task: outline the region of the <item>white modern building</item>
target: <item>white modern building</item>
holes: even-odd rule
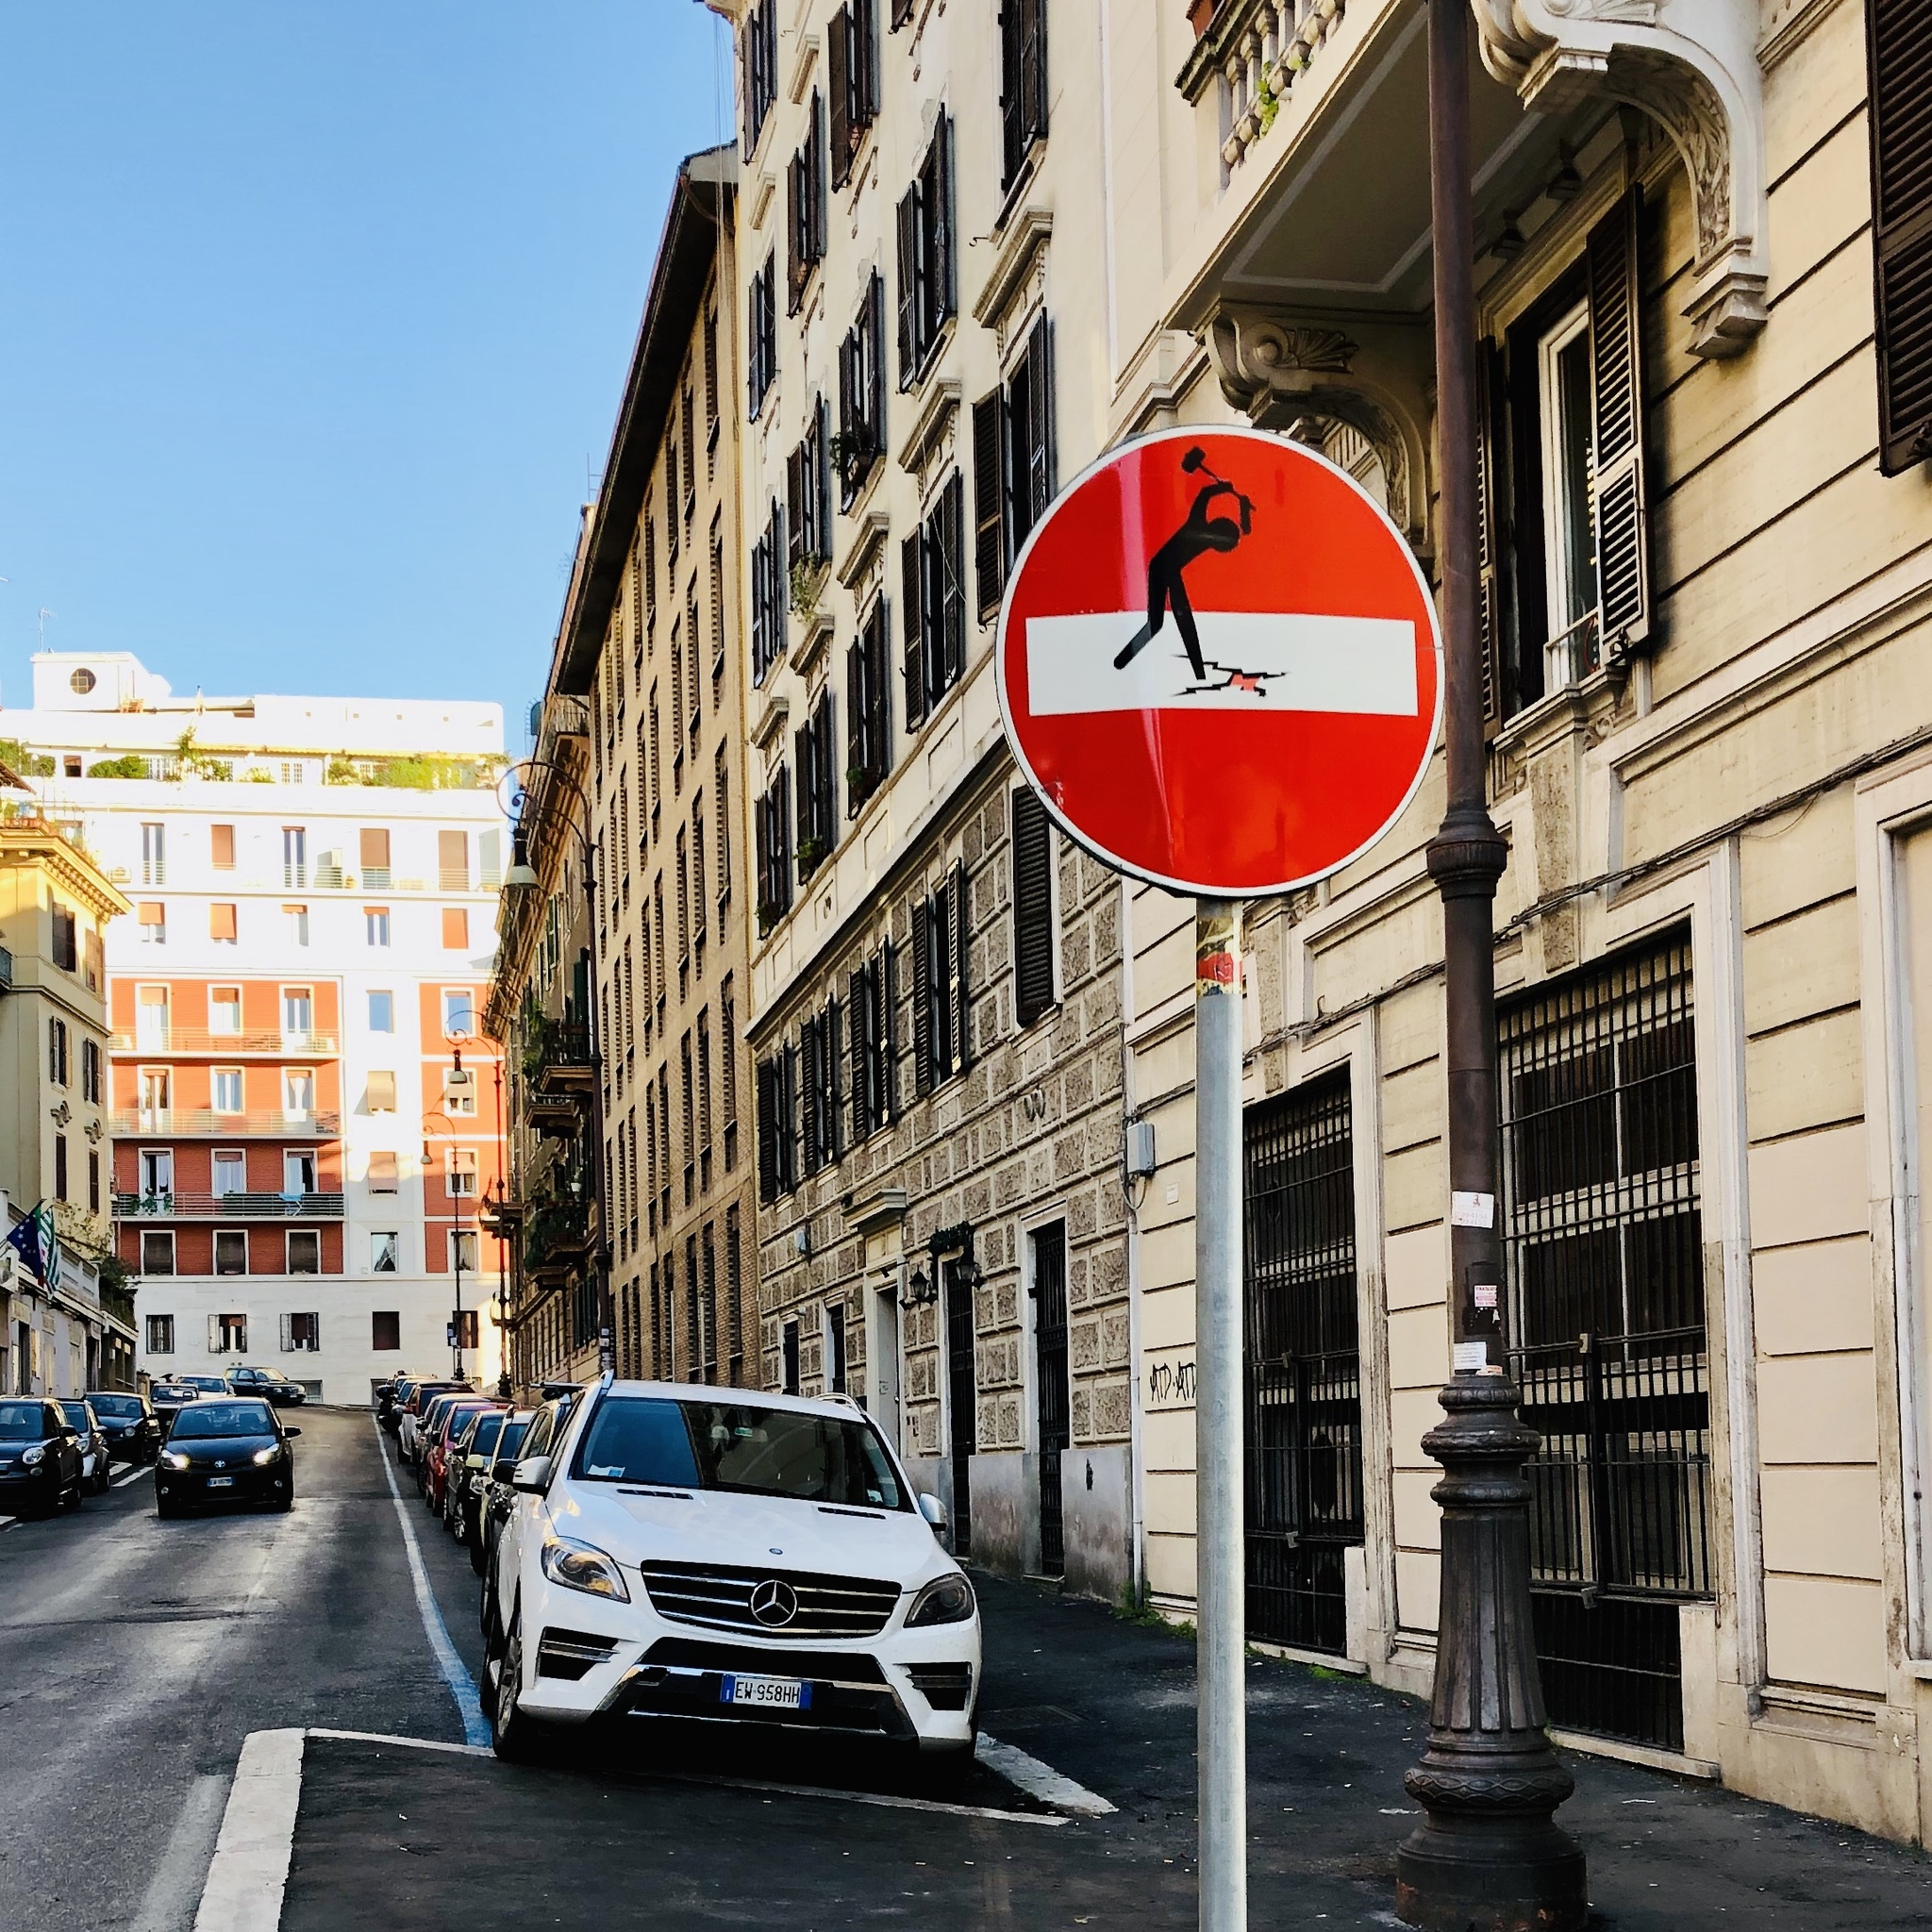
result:
[[[460,1347],[463,1371],[493,1381],[501,1362],[497,1299],[505,1258],[477,1218],[501,1165],[500,1070],[476,1021],[493,967],[497,897],[508,844],[496,787],[506,763],[499,705],[282,696],[181,697],[127,653],[45,653],[34,658],[34,707],[0,710],[0,741],[42,799],[46,816],[81,842],[135,907],[108,928],[113,1212],[119,1255],[138,1274],[139,1365],[149,1374],[220,1372],[248,1363],[280,1368],[325,1402],[367,1403],[373,1383],[397,1369],[448,1369]]]

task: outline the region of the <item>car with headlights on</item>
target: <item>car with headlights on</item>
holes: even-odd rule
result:
[[[892,1448],[870,1418],[849,1403],[709,1387],[604,1380],[539,1454],[525,1454],[512,1474],[517,1501],[499,1536],[485,1620],[493,1742],[500,1756],[517,1758],[541,1743],[547,1727],[593,1720],[689,1719],[880,1740],[924,1757],[930,1768],[963,1771],[972,1759],[981,1660],[979,1615],[971,1583],[935,1533],[945,1513],[934,1498],[916,1497]]]
[[[0,1400],[0,1510],[25,1516],[51,1516],[70,1501],[77,1507],[84,1490],[83,1457],[76,1430],[66,1418],[58,1403],[46,1397]]]
[[[163,1429],[150,1398],[125,1391],[92,1391],[88,1396],[113,1457],[134,1465],[151,1463],[158,1453]]]
[[[83,1489],[86,1493],[102,1494],[108,1491],[110,1456],[109,1444],[90,1401],[85,1398],[58,1398],[58,1405],[65,1418],[76,1432],[83,1457]]]
[[[175,1517],[195,1506],[263,1502],[287,1511],[294,1501],[294,1460],[291,1441],[302,1430],[285,1424],[263,1397],[227,1398],[205,1398],[183,1408],[176,1416],[157,1464],[155,1478],[158,1514],[164,1518]]]

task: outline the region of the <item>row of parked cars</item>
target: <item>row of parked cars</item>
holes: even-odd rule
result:
[[[276,1410],[307,1399],[303,1387],[273,1369],[242,1368],[225,1375],[186,1375],[151,1384],[146,1393],[103,1391],[68,1398],[26,1396],[0,1400],[0,1511],[18,1516],[51,1516],[109,1488],[112,1463],[155,1466],[158,1512],[172,1517],[197,1501],[268,1501],[287,1509],[293,1499],[293,1469],[289,1439],[302,1433],[280,1423]]]
[[[536,1407],[517,1407],[449,1380],[401,1376],[378,1393],[378,1419],[392,1434],[427,1508],[467,1550],[480,1580],[478,1611],[487,1657],[484,1697],[498,1755],[523,1758],[565,1725],[691,1719],[870,1738],[917,1762],[920,1785],[949,1781],[972,1763],[981,1664],[979,1612],[973,1587],[949,1550],[945,1509],[935,1497],[916,1493],[891,1442],[857,1404],[697,1385],[618,1381],[608,1375],[594,1384],[547,1387]]]

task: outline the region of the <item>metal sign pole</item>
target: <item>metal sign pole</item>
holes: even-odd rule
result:
[[[1247,1923],[1242,1395],[1243,1369],[1241,1302],[1242,1202],[1241,1089],[1242,1009],[1239,905],[1230,899],[1198,901],[1196,949],[1196,1225],[1197,1701],[1199,1924],[1203,1932],[1245,1932]]]

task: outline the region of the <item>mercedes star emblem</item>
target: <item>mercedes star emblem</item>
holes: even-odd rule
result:
[[[789,1624],[796,1615],[798,1607],[796,1592],[789,1584],[777,1579],[766,1579],[756,1586],[750,1597],[750,1612],[760,1624],[774,1628]]]

